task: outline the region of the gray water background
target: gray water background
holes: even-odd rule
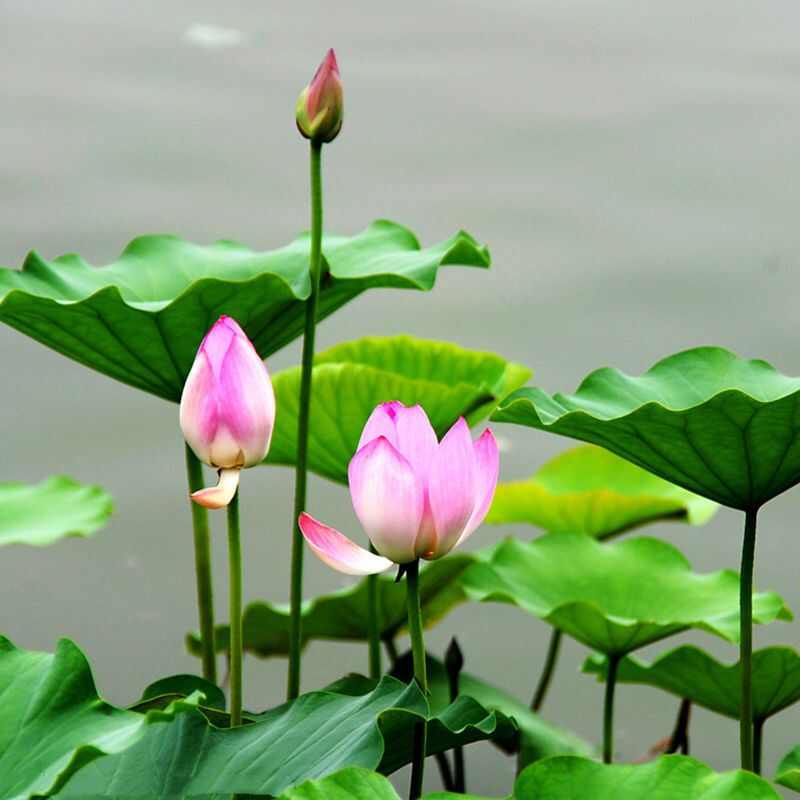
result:
[[[342,136],[325,151],[327,229],[352,234],[378,216],[402,221],[430,244],[463,227],[492,246],[492,271],[448,269],[430,295],[389,290],[367,294],[320,326],[319,347],[363,335],[409,332],[491,350],[530,365],[546,390],[572,390],[589,370],[609,363],[636,374],[667,353],[708,342],[767,359],[789,374],[800,374],[797,322],[800,190],[797,143],[800,136],[800,7],[796,2],[572,0],[371,3],[46,0],[0,1],[0,264],[17,267],[32,247],[48,258],[75,250],[98,265],[112,260],[137,233],[169,232],[202,242],[232,237],[259,249],[282,245],[307,225],[306,147],[293,128],[293,102],[328,46],[336,46],[346,89],[347,115]],[[0,556],[0,628],[25,648],[52,649],[60,635],[72,638],[87,652],[104,697],[128,703],[155,677],[198,668],[181,641],[196,620],[191,545],[177,408],[70,362],[5,326],[0,329],[2,479],[36,481],[57,472],[105,485],[117,499],[113,523],[93,540],[70,540],[47,549],[5,548]],[[457,632],[472,670],[528,698],[545,652],[548,627],[511,607],[468,605],[428,636],[435,652]],[[244,476],[245,598],[287,598],[291,473],[264,469]],[[797,515],[800,497],[795,490],[772,502],[761,514],[756,577],[800,610]],[[570,643],[544,713],[594,740],[600,737],[601,688],[577,670],[587,650]],[[677,702],[658,691],[623,686],[618,697],[618,751],[631,760],[671,729]],[[699,571],[737,566],[742,516],[723,509],[705,529],[660,525],[649,531],[680,546]],[[737,765],[737,724],[698,709],[692,727],[693,752],[719,769]],[[500,425],[497,432],[513,446],[503,455],[503,478],[523,477],[571,442]],[[308,690],[366,665],[362,647],[317,643],[307,650],[302,686]],[[471,790],[499,794],[509,789],[513,765],[484,744],[468,749]],[[261,709],[283,700],[285,661],[247,661],[246,705]],[[346,491],[313,478],[308,502],[317,516],[357,533]],[[766,729],[765,770],[799,740],[796,708],[771,721]],[[200,22],[242,32],[237,47],[203,47],[185,33]],[[219,619],[226,611],[224,521],[216,515],[214,545]],[[342,578],[311,558],[307,559],[307,595],[343,586]],[[798,627],[777,623],[757,631],[756,644],[796,643]],[[509,533],[532,535],[525,527],[481,530],[471,541],[477,547]],[[735,648],[703,635],[684,636],[733,661]],[[269,360],[273,370],[298,362],[299,348],[293,345]],[[678,643],[675,638],[647,651],[651,656]]]

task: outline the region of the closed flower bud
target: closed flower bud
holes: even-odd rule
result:
[[[236,492],[240,469],[260,463],[268,452],[275,420],[275,397],[267,369],[254,347],[240,326],[230,317],[222,315],[203,339],[184,387],[180,407],[180,424],[185,439],[198,458],[219,471],[219,485],[201,490],[192,495],[193,501],[210,508],[220,508],[228,505]]]
[[[343,117],[343,90],[334,50],[330,49],[314,76],[311,82],[299,95],[296,107],[296,120],[298,129],[304,137],[317,144],[332,142],[341,129]]]

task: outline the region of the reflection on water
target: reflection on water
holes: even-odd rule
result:
[[[430,241],[463,226],[492,245],[492,272],[449,270],[431,295],[384,291],[361,299],[320,328],[321,346],[354,336],[408,331],[494,350],[531,365],[543,387],[569,389],[590,369],[610,362],[634,373],[675,349],[712,342],[769,359],[788,373],[800,373],[796,317],[799,201],[800,59],[796,38],[800,7],[785,1],[762,6],[739,0],[653,4],[575,0],[403,4],[393,8],[365,4],[172,2],[143,8],[94,0],[46,0],[1,6],[0,263],[17,266],[32,246],[48,257],[75,250],[98,263],[109,260],[137,233],[170,231],[202,242],[228,236],[258,247],[282,244],[307,223],[305,146],[294,131],[293,102],[327,46],[337,47],[346,87],[347,117],[343,134],[326,152],[328,227],[351,233],[378,215],[401,220]],[[23,646],[51,649],[58,635],[70,635],[89,653],[101,690],[121,703],[156,676],[194,668],[180,641],[194,621],[192,562],[176,408],[93,374],[3,327],[3,479],[35,480],[58,471],[105,484],[118,500],[114,524],[93,542],[69,541],[43,552],[13,547],[3,552],[0,583],[3,629]],[[463,607],[429,641],[440,651],[456,629],[469,667],[528,697],[547,644],[546,627],[511,608]],[[288,472],[275,468],[245,486],[246,594],[280,600],[287,595],[291,480]],[[799,607],[795,561],[782,555],[795,544],[796,494],[789,493],[763,512],[756,579]],[[670,728],[677,703],[658,693],[625,686],[620,692],[618,745],[623,758],[634,758]],[[585,649],[572,644],[544,711],[596,740],[600,731],[600,690],[577,670]],[[737,565],[741,520],[727,511],[702,530],[662,526],[653,532],[673,540],[703,569]],[[736,724],[698,711],[693,734],[695,753],[722,768],[736,765]],[[308,651],[304,685],[313,688],[366,663],[358,646],[317,644]],[[504,453],[504,476],[523,476],[567,443],[540,434],[502,429],[514,447]],[[472,790],[498,793],[507,788],[512,767],[486,746],[470,748]],[[247,705],[262,708],[283,698],[284,663],[251,663],[247,672]],[[309,497],[317,514],[356,532],[344,490],[315,480]],[[796,739],[796,709],[769,723],[765,756],[769,770]],[[338,586],[338,577],[313,560],[307,567],[309,593]],[[757,644],[795,641],[794,629],[778,623],[757,633]],[[217,519],[218,612],[224,610],[222,519]],[[732,660],[734,648],[698,635],[690,637]],[[271,359],[273,369],[297,361],[295,346]],[[506,531],[486,529],[472,539],[477,546]]]

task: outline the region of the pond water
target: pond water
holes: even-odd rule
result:
[[[492,271],[447,269],[429,295],[387,290],[364,296],[319,328],[320,348],[359,335],[410,332],[495,351],[531,366],[544,389],[572,390],[587,371],[609,363],[637,373],[662,356],[696,344],[721,344],[747,356],[765,357],[786,373],[800,374],[800,339],[797,335],[800,100],[799,4],[792,2],[758,4],[743,0],[651,4],[625,0],[470,0],[392,4],[173,1],[133,5],[105,0],[0,2],[0,264],[18,266],[30,247],[49,257],[76,250],[95,263],[111,261],[137,233],[167,231],[205,243],[225,236],[262,248],[283,244],[307,224],[306,149],[293,127],[294,99],[329,45],[337,49],[346,89],[346,123],[341,137],[325,151],[327,228],[351,234],[379,215],[401,221],[432,243],[463,227],[492,246]],[[84,369],[5,327],[0,329],[2,368],[2,478],[35,481],[60,471],[106,486],[117,500],[114,522],[93,541],[72,540],[45,550],[6,548],[0,561],[1,628],[23,647],[51,650],[59,636],[70,636],[87,652],[104,696],[123,704],[155,677],[196,668],[181,641],[195,620],[191,543],[177,408]],[[548,628],[513,608],[464,606],[428,637],[436,652],[457,632],[470,668],[528,698],[544,656]],[[287,597],[291,473],[264,469],[243,478],[247,599]],[[796,553],[799,493],[779,497],[762,512],[756,580],[800,609]],[[619,757],[632,760],[671,729],[677,702],[655,691],[621,687],[617,716]],[[597,741],[602,691],[578,670],[586,649],[569,645],[544,712]],[[680,546],[702,571],[738,564],[742,517],[724,509],[704,530],[664,524],[651,530]],[[737,765],[736,723],[698,710],[692,729],[693,753],[720,769]],[[503,426],[505,478],[525,476],[570,442]],[[303,687],[316,688],[350,670],[366,669],[366,653],[358,646],[315,644],[307,651]],[[482,744],[468,749],[470,790],[498,794],[508,789],[513,765]],[[260,709],[283,699],[285,663],[250,661],[246,669],[246,704]],[[356,532],[346,491],[312,479],[309,507],[321,517]],[[767,725],[764,766],[769,773],[797,738],[798,707]],[[223,518],[214,518],[218,617],[225,613]],[[307,561],[307,595],[342,585],[339,577],[311,558]],[[797,642],[797,628],[778,623],[756,632],[757,645]],[[733,661],[736,649],[706,635],[684,636]],[[272,370],[297,362],[295,345],[269,360]],[[477,547],[510,532],[484,528],[471,540]]]

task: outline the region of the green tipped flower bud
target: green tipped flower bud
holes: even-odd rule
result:
[[[316,144],[328,143],[335,139],[341,129],[343,117],[343,90],[338,67],[334,51],[331,48],[317,70],[310,84],[300,93],[296,107],[296,121],[298,129],[303,136]]]

